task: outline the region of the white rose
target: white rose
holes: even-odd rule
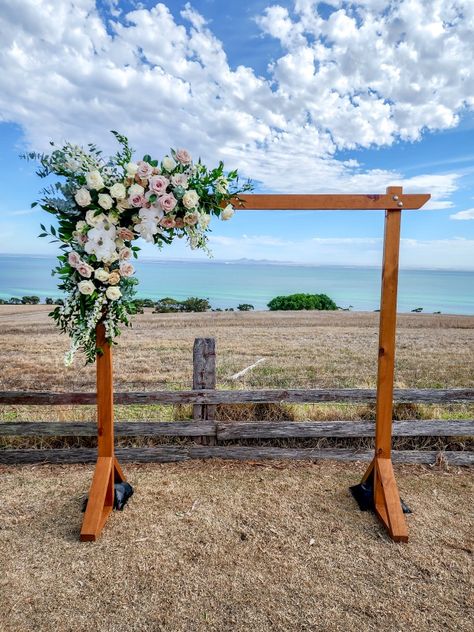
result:
[[[86,222],[91,226],[97,226],[103,222],[106,218],[104,214],[100,213],[96,215],[96,211],[92,210],[88,210],[86,214]]]
[[[109,210],[112,208],[113,204],[113,199],[110,195],[106,194],[99,194],[98,199],[98,204],[105,210]]]
[[[85,177],[86,177],[86,182],[89,189],[101,190],[105,186],[101,175],[99,171],[95,170],[87,173]]]
[[[228,189],[228,182],[226,178],[222,177],[217,180],[215,187],[216,192],[223,194],[227,193]]]
[[[138,168],[138,165],[135,163],[128,163],[125,167],[127,175],[131,177],[134,177],[137,172]]]
[[[113,301],[117,300],[122,296],[121,292],[119,288],[115,286],[111,286],[107,288],[106,293],[107,298]]]
[[[166,171],[170,172],[175,168],[177,164],[173,158],[169,156],[165,156],[162,161],[162,165],[163,167]]]
[[[199,222],[200,226],[204,229],[207,229],[211,219],[211,217],[210,215],[206,213],[202,213],[201,215],[200,213]]]
[[[85,228],[87,227],[87,223],[85,221],[81,220],[76,223],[76,231],[80,231],[80,232]]]
[[[118,182],[117,181],[110,189],[110,195],[114,198],[118,199],[122,199],[126,197],[126,191],[125,187],[122,183]]]
[[[95,269],[94,276],[98,281],[103,282],[107,282],[109,278],[109,272],[107,272],[104,268],[100,268],[96,270]]]
[[[191,209],[197,206],[197,205],[199,201],[199,197],[196,191],[191,189],[187,191],[184,195],[182,199],[183,204],[187,209]]]
[[[128,190],[128,196],[130,197],[134,195],[143,195],[144,193],[144,189],[140,184],[136,183],[130,186]]]
[[[83,207],[88,206],[91,202],[91,198],[90,194],[88,190],[84,188],[80,188],[76,193],[75,196],[75,200],[79,206]]]
[[[221,215],[221,219],[224,220],[229,220],[233,216],[235,211],[231,204],[228,204],[222,212]]]
[[[129,277],[133,275],[134,271],[134,266],[130,263],[126,261],[124,261],[120,263],[120,272],[121,276],[125,277]]]
[[[118,253],[114,250],[115,251],[109,251],[102,260],[105,264],[110,265],[112,264],[119,259],[119,257]]]
[[[96,289],[94,284],[92,281],[88,280],[82,280],[78,285],[79,292],[85,295],[91,295],[94,291]]]

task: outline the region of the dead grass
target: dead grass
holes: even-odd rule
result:
[[[2,500],[0,510],[0,549],[3,563],[0,581],[0,629],[4,632],[49,631],[171,632],[324,631],[470,631],[472,596],[473,513],[466,499],[473,494],[473,475],[467,470],[444,471],[412,466],[396,469],[402,496],[415,512],[408,518],[411,540],[407,546],[390,543],[373,515],[359,512],[346,488],[360,478],[362,464],[234,464],[217,462],[126,467],[136,493],[123,513],[113,513],[99,542],[92,545],[78,542],[81,502],[91,480],[91,467],[22,467],[2,469]]]
[[[266,360],[238,382],[237,387],[259,388],[374,387],[376,378],[377,338],[378,314],[368,313],[325,312],[281,313],[276,312],[180,314],[154,314],[149,312],[135,318],[133,329],[125,331],[115,352],[116,386],[122,390],[147,390],[188,387],[192,380],[192,347],[195,336],[213,336],[217,339],[219,385],[229,387],[228,377],[262,357]],[[74,368],[64,370],[61,353],[67,349],[67,338],[58,334],[47,316],[48,306],[0,306],[0,389],[5,390],[90,390],[94,388],[94,368],[83,369],[79,360]],[[403,388],[467,387],[474,385],[474,317],[414,314],[403,314],[399,316],[396,386]]]

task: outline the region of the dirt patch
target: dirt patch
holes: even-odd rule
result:
[[[99,542],[91,545],[77,541],[81,520],[80,505],[91,481],[92,467],[3,467],[0,509],[0,552],[2,560],[0,583],[0,629],[4,632],[26,632],[35,630],[140,632],[315,631],[467,631],[472,610],[473,511],[470,502],[474,489],[474,472],[460,469],[446,471],[412,466],[396,468],[401,494],[415,512],[409,518],[410,544],[396,545],[389,541],[373,515],[359,512],[346,489],[361,477],[362,464],[304,463],[235,464],[217,461],[126,467],[136,493],[123,513],[113,513]]]

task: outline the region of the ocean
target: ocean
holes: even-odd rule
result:
[[[156,299],[167,297],[182,299],[192,296],[208,298],[214,308],[236,308],[239,303],[251,303],[257,310],[265,309],[269,300],[276,296],[300,292],[307,293],[327,293],[341,308],[350,308],[355,311],[372,311],[379,308],[380,292],[380,270],[376,268],[283,264],[267,262],[229,261],[191,261],[141,260],[136,262],[138,284],[138,296]],[[416,270],[400,269],[398,309],[403,313],[421,307],[425,313],[436,312],[474,315],[474,271]],[[56,264],[55,257],[41,256],[0,255],[0,298],[21,297],[27,295],[38,295],[41,299],[61,296],[56,287],[56,278],[51,276],[51,270]]]

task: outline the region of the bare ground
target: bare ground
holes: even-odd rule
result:
[[[444,471],[412,466],[396,470],[402,494],[415,513],[408,517],[411,540],[406,546],[390,543],[373,515],[359,512],[346,488],[359,479],[363,465],[306,464],[234,464],[216,462],[127,467],[136,492],[123,513],[113,513],[99,542],[92,544],[78,542],[81,502],[93,474],[90,467],[3,467],[0,512],[0,546],[2,565],[0,580],[0,628],[2,632],[103,630],[116,632],[279,631],[448,631],[472,631],[473,600],[472,581],[473,531],[472,494],[473,474],[465,470]]]

